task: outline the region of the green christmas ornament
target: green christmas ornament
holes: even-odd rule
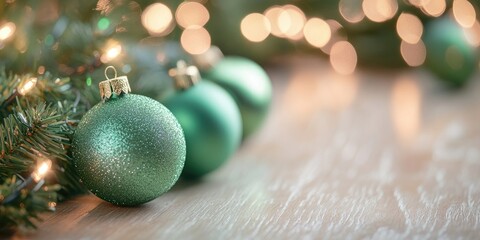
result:
[[[219,61],[210,69],[206,71],[205,78],[211,80],[223,87],[231,94],[239,107],[242,118],[243,126],[243,137],[245,138],[254,132],[262,123],[268,111],[272,97],[272,88],[270,80],[265,71],[256,63],[246,58],[238,57],[225,57]]]
[[[168,109],[153,99],[144,96],[129,94],[130,90],[128,80],[125,76],[117,77],[115,71],[115,78],[104,81],[99,84],[101,96],[104,101],[96,105],[84,115],[76,130],[73,140],[72,149],[75,166],[79,176],[87,188],[94,194],[102,199],[117,205],[130,206],[142,204],[152,200],[169,190],[179,178],[184,165],[186,150],[185,139],[180,125]]]
[[[443,17],[445,18],[436,19],[432,21],[426,26],[426,30],[424,35],[424,39],[427,50],[426,63],[427,68],[430,70],[441,79],[447,82],[448,85],[455,86],[461,86],[469,80],[475,71],[477,60],[477,53],[474,47],[469,44],[465,36],[461,27],[449,17]]]
[[[188,178],[199,178],[213,171],[221,166],[234,152],[240,144],[242,131],[241,117],[237,106],[232,98],[225,90],[211,82],[205,81],[200,81],[200,76],[196,67],[192,66],[187,67],[185,62],[180,61],[177,68],[170,71],[171,75],[175,78],[175,86],[180,91],[166,100],[165,104],[177,118],[184,130],[187,147],[187,153],[183,175]]]

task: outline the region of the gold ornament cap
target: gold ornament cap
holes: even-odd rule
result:
[[[99,83],[100,94],[103,101],[104,100],[111,98],[113,94],[119,95],[123,93],[127,94],[132,91],[131,90],[127,76],[117,76],[117,72],[114,66],[108,66],[105,70],[105,74],[106,80],[103,81]],[[114,77],[109,79],[108,74],[108,69],[112,69],[114,73]]]
[[[185,90],[196,84],[197,82],[201,80],[200,72],[196,66],[188,66],[185,61],[181,60],[177,62],[177,67],[169,70],[169,74],[175,81],[175,88],[179,90]]]

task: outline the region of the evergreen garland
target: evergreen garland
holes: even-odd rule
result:
[[[54,79],[47,73],[39,79],[35,87],[23,96],[17,96],[15,101],[9,106],[3,106],[1,114],[0,137],[2,141],[0,145],[0,230],[4,231],[16,228],[27,228],[34,227],[34,221],[39,219],[39,213],[51,211],[58,201],[85,191],[72,168],[72,163],[69,148],[71,138],[76,124],[86,109],[87,103],[83,102],[80,93],[71,87],[69,79]],[[28,75],[21,76],[2,73],[0,77],[1,100],[4,102],[23,83],[33,78]],[[45,177],[45,185],[41,186],[35,183],[27,184],[41,159],[47,159],[52,162],[50,170]],[[32,185],[40,186],[38,190]]]

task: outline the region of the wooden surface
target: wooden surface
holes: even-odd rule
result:
[[[152,202],[136,208],[123,208],[114,206],[91,196],[80,197],[58,205],[56,214],[48,214],[36,233],[15,238],[50,239],[288,239],[349,238],[398,239],[453,238],[480,239],[480,83],[477,76],[468,87],[459,91],[447,91],[425,70],[398,70],[394,71],[360,70],[353,76],[343,77],[332,72],[325,60],[298,57],[286,63],[268,68],[274,83],[274,99],[271,112],[263,128],[245,143],[235,156],[221,169],[202,181],[194,183],[181,182],[171,191]]]

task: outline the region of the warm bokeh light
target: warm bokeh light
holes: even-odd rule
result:
[[[284,12],[281,13],[279,19],[280,26],[280,30],[284,33],[284,35],[290,39],[295,40],[300,40],[303,36],[303,31],[302,31],[306,21],[306,17],[301,9],[293,5],[283,5]]]
[[[244,37],[253,42],[260,42],[266,39],[269,35],[271,31],[270,21],[263,15],[259,13],[251,13],[243,18],[240,25],[241,31]]]
[[[264,13],[265,17],[269,20],[271,27],[271,34],[278,37],[285,37],[285,36],[284,32],[280,29],[281,24],[283,26],[280,22],[280,17],[282,13],[287,14],[287,15],[283,16],[288,18],[286,20],[288,25],[290,25],[290,20],[288,17],[288,15],[285,11],[282,7],[278,6],[275,5],[265,10]]]
[[[343,26],[335,20],[329,19],[325,21],[329,26],[331,34],[330,40],[327,44],[320,48],[324,53],[329,54],[333,45],[338,42],[347,40],[346,36],[342,33]]]
[[[117,45],[113,47],[111,47],[111,48],[107,50],[106,55],[108,58],[112,59],[116,57],[120,54],[122,49],[121,50],[121,45]]]
[[[171,32],[174,26],[173,21],[173,16],[171,10],[165,5],[161,3],[155,3],[150,5],[144,10],[142,14],[141,19],[143,25],[148,31],[151,35],[158,36],[163,36]]]
[[[365,15],[362,8],[362,1],[358,0],[340,0],[339,3],[339,12],[343,18],[347,21],[351,23],[357,23],[363,20],[365,16]]]
[[[419,2],[421,2],[420,6],[419,6],[424,13],[430,16],[437,17],[441,16],[445,11],[447,6],[446,5],[446,1],[444,0],[426,0],[422,1]]]
[[[3,41],[9,38],[14,34],[16,29],[16,25],[15,24],[11,22],[8,22],[4,24],[0,27],[0,41]]]
[[[49,209],[53,211],[54,211],[57,204],[55,203],[57,202],[49,202],[48,205]]]
[[[17,91],[20,95],[24,96],[25,95],[35,87],[37,82],[37,78],[32,78],[17,87]]]
[[[329,41],[331,37],[331,33],[330,26],[323,20],[319,18],[310,18],[306,23],[303,30],[306,41],[313,46],[316,47],[320,48],[326,45]]]
[[[398,9],[398,4],[396,0],[363,0],[362,7],[363,10],[367,18],[375,22],[383,22],[390,19],[394,17]]]
[[[407,64],[408,65],[412,67],[420,66],[421,65],[425,62],[426,56],[426,48],[424,43],[421,40],[414,44],[413,44],[403,41],[401,42],[400,49],[402,57]]]
[[[45,72],[46,71],[45,66],[41,65],[43,66],[39,66],[37,70],[37,73],[41,75],[43,75]]]
[[[473,26],[476,20],[476,14],[474,6],[467,0],[454,0],[452,8],[453,14],[455,19],[461,26],[465,28],[469,28]]]
[[[396,29],[398,34],[402,40],[408,43],[413,44],[417,43],[421,38],[423,33],[423,25],[420,19],[416,16],[412,14],[406,13],[401,13],[397,20],[396,27]]]
[[[38,182],[43,179],[50,169],[52,164],[52,163],[50,160],[46,159],[40,161],[37,168],[32,174],[32,178],[37,182]]]
[[[330,62],[332,66],[335,71],[341,74],[352,74],[355,70],[357,63],[357,55],[355,50],[353,46],[349,42],[345,41],[341,41],[334,44],[330,52]]]
[[[282,13],[281,11],[278,17],[278,27],[281,33],[280,36],[282,37],[286,37],[286,34],[290,28],[292,24],[292,20],[290,15],[287,11],[282,8]]]
[[[211,44],[211,38],[209,32],[205,28],[196,26],[194,27],[190,27],[184,30],[182,33],[180,41],[182,46],[184,50],[191,54],[202,54],[206,52],[210,48]]]
[[[410,78],[406,77],[401,77],[395,81],[393,88],[391,103],[392,105],[392,118],[396,133],[401,140],[406,143],[410,143],[417,134],[420,126],[421,114],[421,93],[417,82]]]
[[[103,53],[100,59],[102,61],[100,62],[107,63],[113,60],[119,56],[121,54],[122,50],[122,46],[117,42],[111,41],[108,45],[104,54]]]
[[[467,40],[473,47],[479,47],[480,45],[480,23],[477,21],[476,20],[474,24],[472,27],[468,28],[464,28],[464,33]]]
[[[176,11],[175,16],[177,22],[181,27],[186,28],[193,26],[197,26],[201,27],[205,25],[208,21],[210,17],[209,13],[206,7],[200,3],[196,2],[184,2],[179,5]]]

